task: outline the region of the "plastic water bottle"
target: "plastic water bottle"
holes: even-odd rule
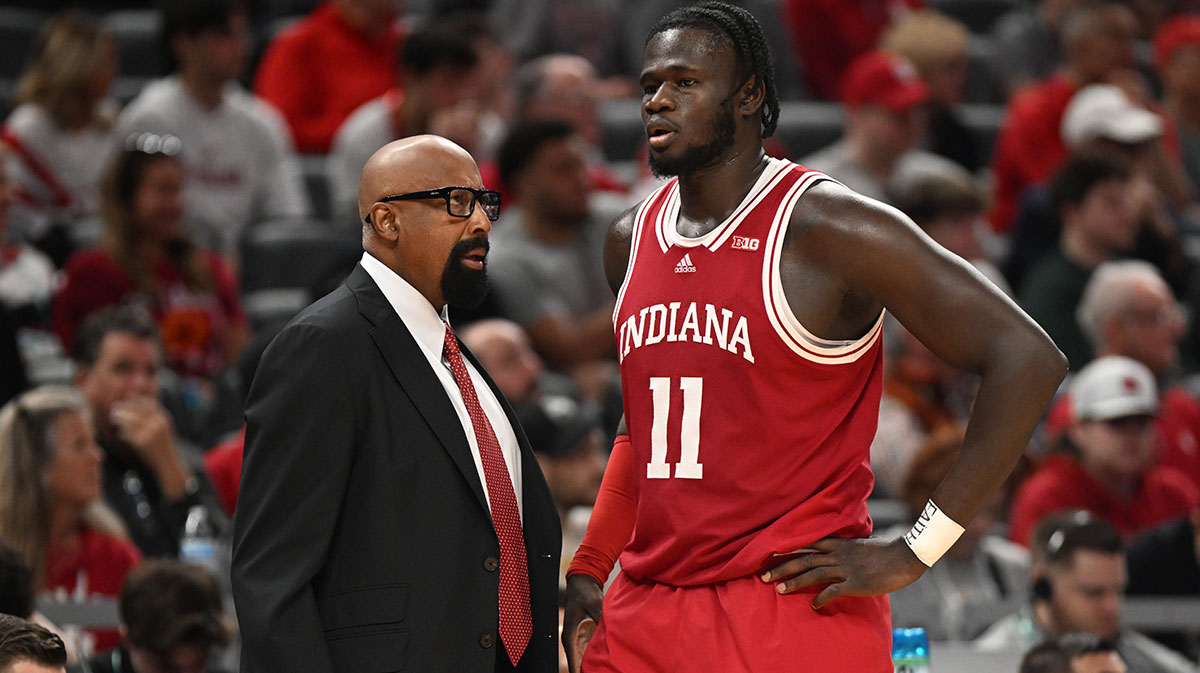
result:
[[[895,673],[931,673],[929,640],[924,628],[898,628],[893,631],[892,658]]]
[[[200,565],[212,570],[216,570],[218,565],[216,533],[215,528],[210,518],[207,508],[201,505],[194,505],[189,509],[180,543],[180,559],[186,561]]]

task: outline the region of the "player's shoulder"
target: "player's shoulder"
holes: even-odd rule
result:
[[[861,194],[832,179],[818,181],[806,190],[793,209],[789,223],[789,238],[805,234],[814,236],[829,235],[856,235],[877,234],[900,228],[911,228],[911,222],[899,211],[884,203]]]

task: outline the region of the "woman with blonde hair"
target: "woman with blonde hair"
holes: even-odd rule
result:
[[[80,599],[93,595],[117,597],[125,575],[142,560],[139,550],[128,540],[120,520],[102,501],[101,474],[102,454],[94,439],[88,408],[82,396],[71,387],[45,386],[24,393],[0,409],[0,539],[17,550],[33,572],[36,593],[61,593]],[[120,636],[114,631],[99,631],[92,634],[99,650],[115,646]]]
[[[78,12],[67,12],[52,17],[43,28],[15,91],[17,106],[0,130],[0,138],[14,149],[17,187],[17,218],[26,237],[38,239],[56,238],[46,243],[57,263],[61,264],[75,239],[89,236],[78,222],[98,212],[100,179],[114,145],[112,127],[118,107],[107,95],[117,70],[117,49],[115,39],[91,16]]]

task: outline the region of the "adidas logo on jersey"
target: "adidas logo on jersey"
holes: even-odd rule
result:
[[[674,267],[674,273],[692,273],[696,272],[696,268],[690,259],[690,253],[686,253]]]

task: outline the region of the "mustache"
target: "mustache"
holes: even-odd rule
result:
[[[452,247],[450,255],[451,259],[460,259],[470,252],[479,249],[483,249],[486,254],[490,249],[490,243],[487,237],[479,236],[461,240]]]

